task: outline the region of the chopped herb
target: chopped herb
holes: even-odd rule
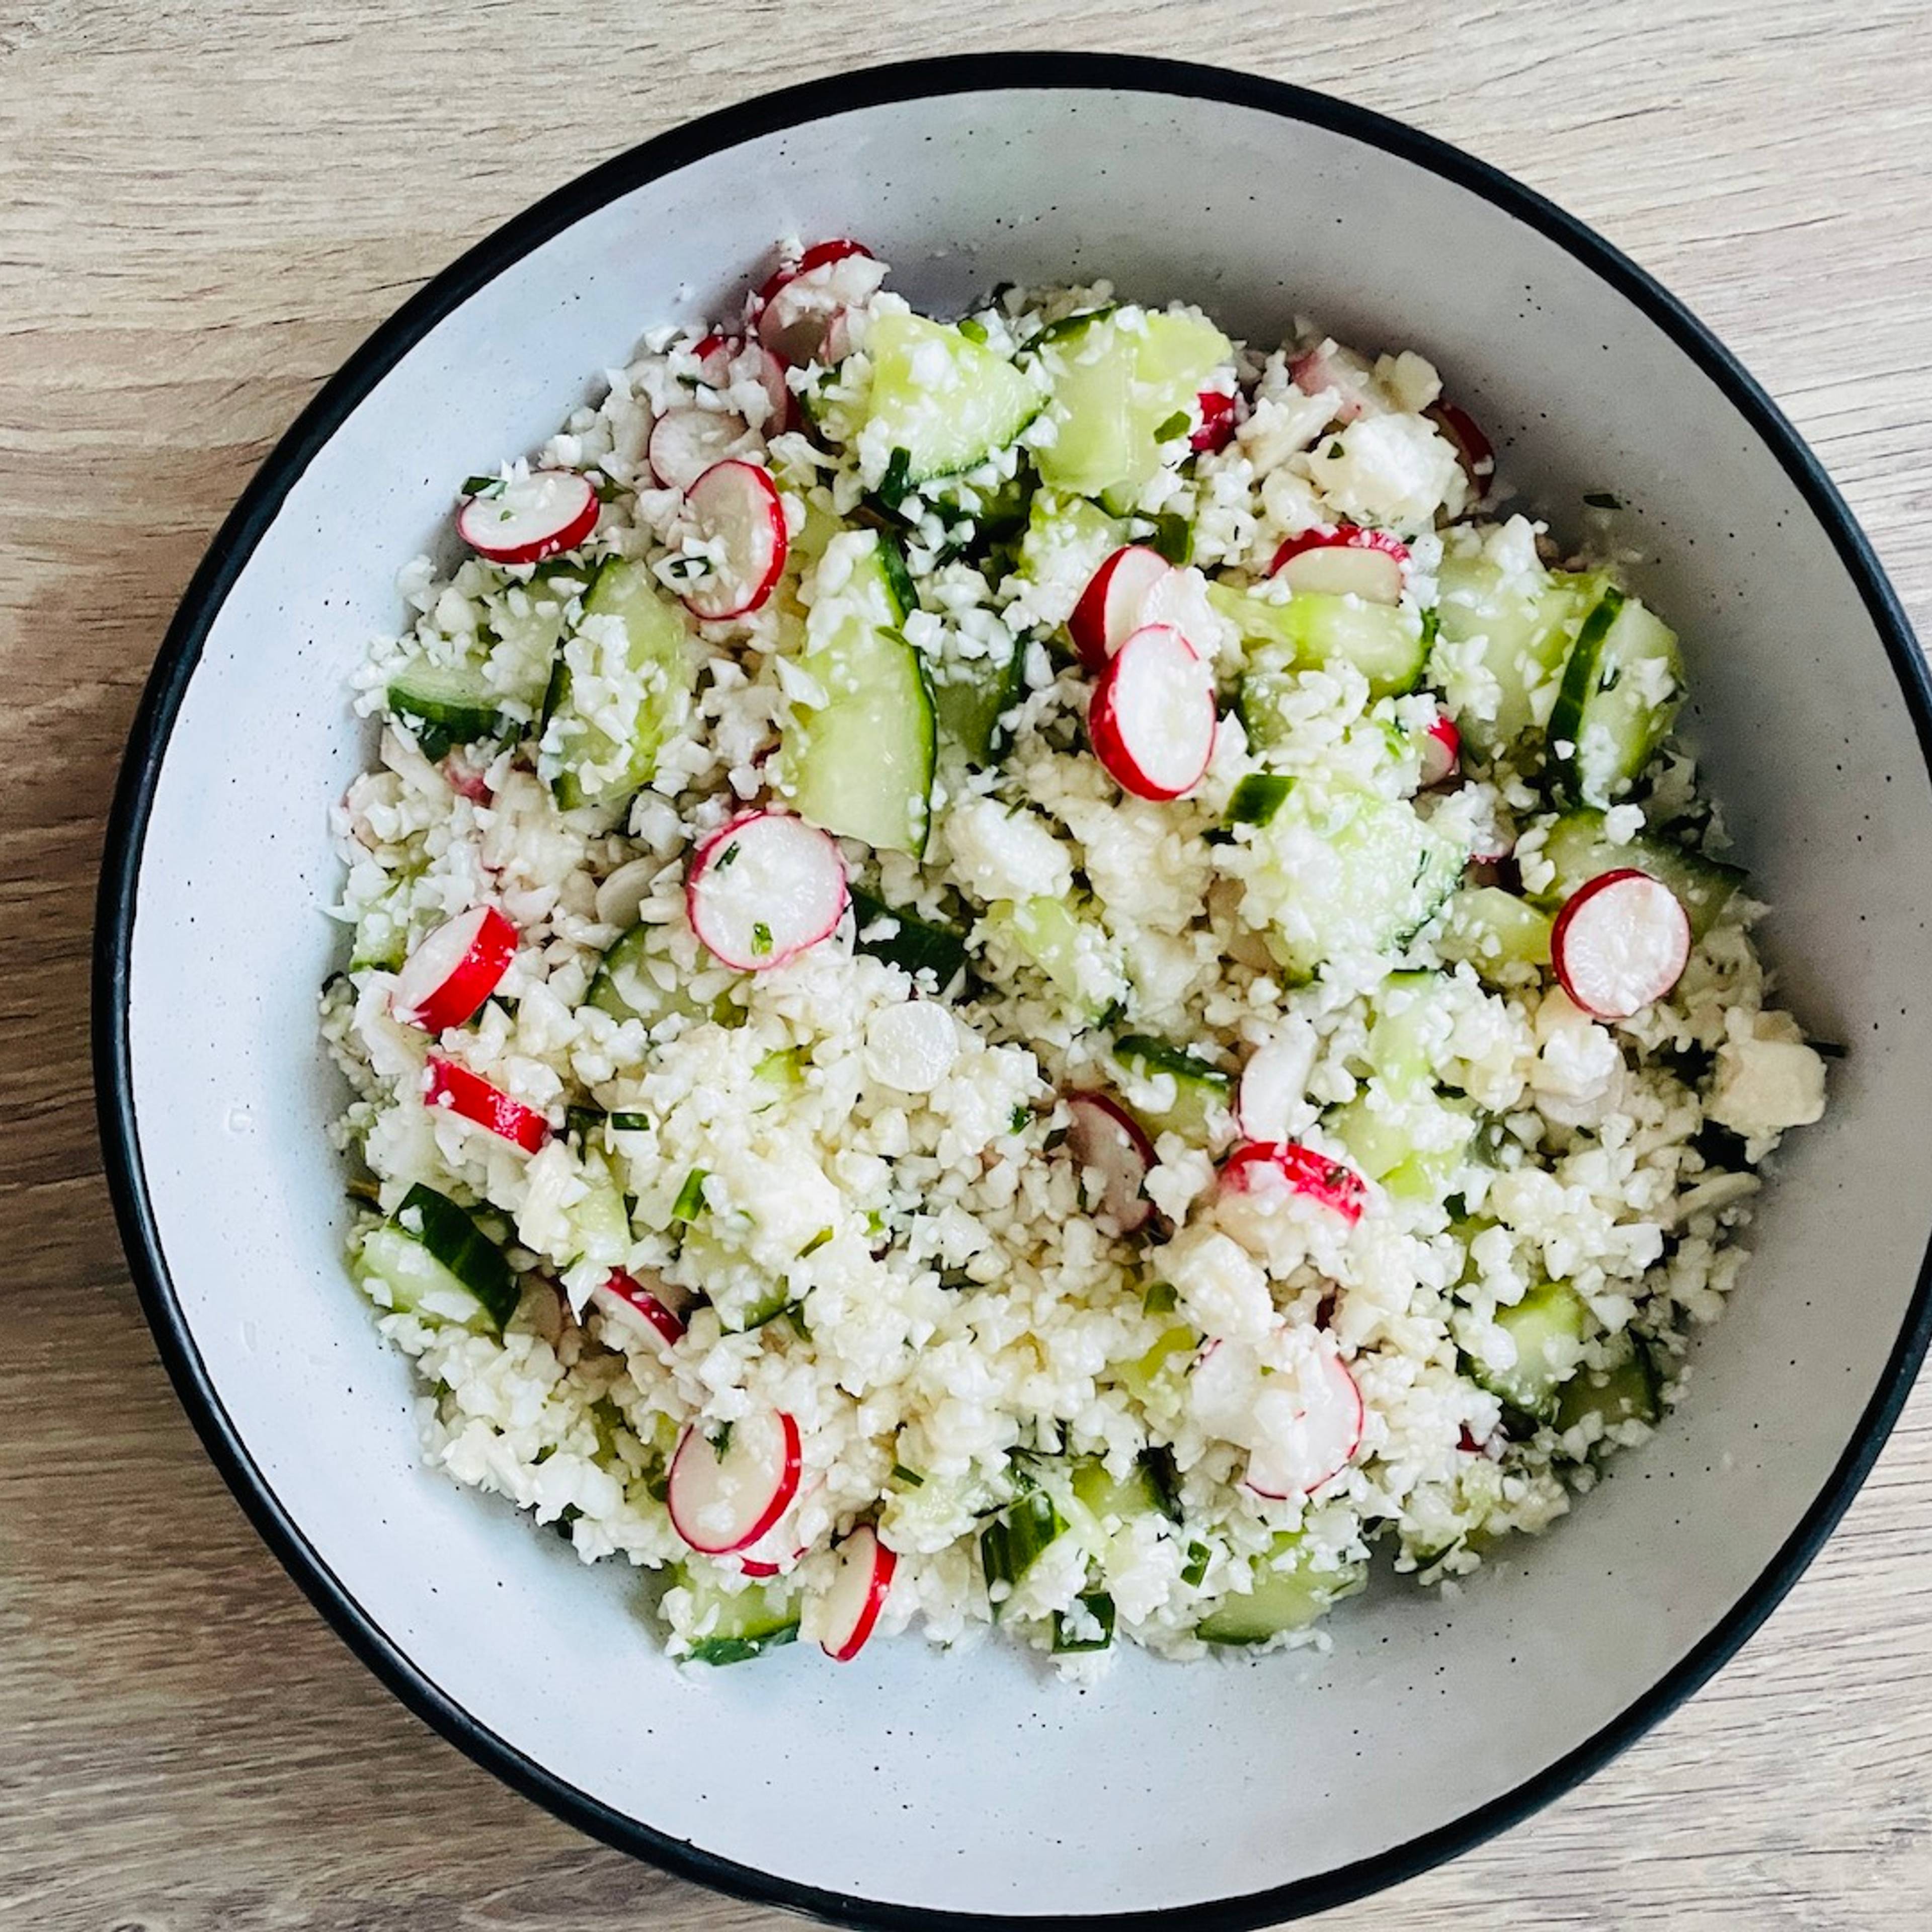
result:
[[[1343,454],[1343,446],[1339,439],[1331,440],[1325,454],[1330,460],[1339,459]]]
[[[1175,412],[1157,426],[1154,431],[1154,440],[1157,443],[1167,442],[1189,433],[1193,424],[1190,413],[1184,410]]]
[[[1613,494],[1604,491],[1585,492],[1582,500],[1586,505],[1594,508],[1612,511],[1620,510],[1624,507],[1622,500]]]
[[[716,1435],[710,1438],[716,1456],[721,1460],[728,1452],[734,1426],[731,1421],[727,1420],[721,1425]]]
[[[1154,517],[1154,529],[1149,540],[1150,546],[1170,563],[1178,568],[1185,568],[1192,560],[1193,546],[1192,528],[1186,518],[1177,512],[1160,512]]]
[[[500,476],[473,476],[466,478],[462,486],[461,494],[466,497],[493,497],[501,494],[506,486],[505,479]]]
[[[834,1239],[834,1230],[829,1227],[820,1230],[811,1238],[799,1252],[798,1258],[802,1260],[808,1257]]]
[[[642,1113],[630,1112],[616,1112],[608,1116],[608,1125],[612,1130],[617,1131],[647,1131],[651,1124],[649,1115]]]
[[[1010,1118],[1009,1132],[1016,1134],[1023,1132],[1031,1118],[1031,1109],[1024,1102],[1015,1106]]]
[[[923,1486],[924,1478],[916,1472],[896,1462],[892,1466],[892,1473],[893,1478],[909,1487],[917,1488]]]
[[[704,1210],[706,1204],[704,1189],[707,1171],[695,1167],[686,1178],[670,1212],[673,1224],[687,1223],[696,1219]]]
[[[969,316],[962,320],[957,325],[960,334],[971,341],[983,345],[988,340],[988,332],[984,324],[976,317]]]
[[[752,950],[755,956],[762,957],[770,954],[773,950],[774,940],[770,928],[765,922],[754,922],[752,931]]]
[[[1178,1306],[1178,1294],[1173,1286],[1167,1282],[1157,1282],[1148,1287],[1143,1298],[1144,1312],[1150,1316],[1174,1312]]]
[[[741,842],[733,841],[716,861],[712,870],[722,873],[735,862],[740,854]]]
[[[910,489],[909,478],[911,459],[910,452],[902,447],[896,447],[891,452],[877,494],[881,501],[890,509],[898,509]]]
[[[1210,1558],[1210,1550],[1205,1544],[1196,1540],[1190,1542],[1186,1553],[1186,1562],[1182,1574],[1182,1581],[1190,1587],[1198,1587],[1204,1578]]]

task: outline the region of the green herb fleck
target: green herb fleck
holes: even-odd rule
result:
[[[910,452],[902,447],[896,447],[891,452],[877,494],[888,508],[898,509],[910,491],[910,471],[911,459]]]
[[[644,1113],[632,1112],[612,1112],[608,1118],[608,1125],[611,1130],[617,1131],[646,1131],[651,1125],[650,1117]]]
[[[1160,512],[1154,518],[1154,530],[1149,540],[1150,547],[1176,568],[1185,568],[1192,560],[1193,532],[1187,518],[1176,512]]]
[[[1174,412],[1158,425],[1154,432],[1154,440],[1158,443],[1166,442],[1189,433],[1192,426],[1192,417],[1185,410]]]
[[[715,872],[722,873],[735,862],[741,853],[741,842],[734,841],[729,844],[716,862],[713,868]]]
[[[763,921],[754,922],[752,931],[752,950],[755,956],[763,957],[770,954],[773,950],[774,941],[770,927]]]
[[[1343,454],[1343,446],[1340,439],[1332,440],[1325,453],[1330,460],[1339,459]]]
[[[988,332],[985,325],[975,316],[968,316],[962,320],[957,325],[959,333],[970,340],[982,345],[988,340]]]
[[[1009,1131],[1016,1134],[1023,1132],[1031,1118],[1031,1110],[1025,1103],[1015,1105],[1010,1114]]]
[[[1149,1286],[1143,1298],[1144,1312],[1150,1316],[1174,1312],[1178,1306],[1178,1293],[1172,1284],[1165,1282],[1156,1282]]]
[[[896,1480],[908,1487],[916,1488],[922,1486],[924,1478],[916,1472],[896,1462],[892,1466],[892,1474]]]
[[[674,1224],[691,1222],[704,1212],[706,1204],[704,1188],[707,1171],[696,1167],[686,1176],[671,1210],[671,1220]]]
[[[500,476],[473,476],[466,478],[462,486],[461,494],[466,497],[493,497],[501,494],[506,486],[505,479]]]
[[[721,1425],[716,1434],[710,1438],[716,1456],[721,1461],[728,1452],[734,1426],[731,1421],[727,1420]]]
[[[1190,1542],[1186,1553],[1186,1562],[1182,1574],[1182,1581],[1190,1587],[1198,1587],[1204,1578],[1210,1558],[1210,1550],[1205,1544],[1196,1540]]]
[[[798,1258],[802,1260],[808,1257],[834,1239],[834,1230],[829,1227],[820,1230],[811,1238],[799,1252]]]

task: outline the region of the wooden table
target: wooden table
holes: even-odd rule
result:
[[[186,1932],[281,1928],[743,1928],[780,1923],[597,1848],[511,1795],[394,1704],[327,1630],[256,1539],[205,1460],[163,1376],[128,1286],[99,1177],[89,1097],[85,1007],[93,878],[112,770],[160,631],[204,544],[251,470],[317,383],[424,277],[527,202],[602,156],[701,109],[880,57],[998,46],[1096,46],[1243,64],[1362,100],[1456,141],[1554,196],[1655,270],[1737,349],[1810,436],[1866,523],[1922,632],[1932,636],[1932,20],[1922,0],[1545,0],[1533,4],[1339,0],[1325,8],[992,0],[976,8],[787,7],[784,0],[413,0],[0,1],[0,1927]],[[1922,1393],[1836,1538],[1769,1625],[1706,1693],[1580,1792],[1456,1864],[1324,1921],[1340,1927],[1862,1928],[1932,1921],[1932,1408]]]

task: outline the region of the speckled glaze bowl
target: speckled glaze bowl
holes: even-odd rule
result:
[[[1054,55],[886,68],[759,99],[636,148],[523,214],[415,296],[321,392],[256,476],[211,549],[166,638],[132,739],[105,862],[97,968],[98,1079],[108,1163],[133,1268],[164,1354],[210,1451],[274,1550],[358,1654],[412,1710],[520,1790],[592,1833],[722,1889],[868,1926],[965,1926],[1018,1917],[1188,1928],[1260,1925],[1368,1892],[1456,1852],[1572,1785],[1697,1688],[1772,1610],[1840,1514],[1891,1426],[1926,1344],[1932,1165],[1924,924],[1932,888],[1928,685],[1910,635],[1865,542],[1811,455],[1743,370],[1664,290],[1574,220],[1460,152],[1356,108],[1256,78],[1156,62]],[[998,282],[1108,274],[1136,297],[1197,299],[1233,328],[1278,339],[1300,310],[1350,340],[1419,346],[1492,434],[1526,500],[1568,520],[1585,490],[1615,488],[1630,538],[1655,556],[1637,584],[1685,634],[1696,702],[1686,723],[1774,917],[1768,939],[1790,1002],[1820,1035],[1846,1043],[1827,1122],[1794,1137],[1759,1220],[1743,1289],[1696,1354],[1694,1400],[1568,1520],[1450,1598],[1384,1586],[1335,1618],[1334,1650],[1174,1667],[1133,1655],[1084,1695],[997,1646],[950,1658],[910,1640],[875,1646],[842,1670],[803,1647],[740,1670],[674,1669],[640,1624],[633,1572],[581,1568],[564,1545],[418,1466],[404,1361],[382,1346],[340,1262],[346,1208],[322,1130],[334,1093],[314,1036],[314,992],[334,958],[326,810],[368,754],[345,686],[368,635],[394,628],[398,566],[439,536],[454,479],[536,444],[652,322],[716,313],[785,233],[866,237],[915,302],[945,308]]]

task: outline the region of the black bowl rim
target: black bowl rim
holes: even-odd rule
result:
[[[1828,1481],[1757,1580],[1688,1654],[1611,1723],[1518,1786],[1438,1828],[1371,1857],[1278,1887],[1199,1904],[1056,1918],[952,1912],[830,1892],[724,1859],[632,1819],[564,1781],[479,1724],[420,1670],[334,1576],[264,1479],[211,1384],[171,1282],[146,1185],[133,1103],[128,1016],[132,934],[143,840],[172,728],[215,616],[290,488],[371,387],[435,324],[517,260],[566,227],[623,194],[725,148],[854,109],[979,91],[1107,90],[1211,99],[1319,126],[1412,162],[1478,195],[1564,248],[1660,327],[1713,381],[1775,456],[1833,544],[1884,643],[1932,777],[1932,683],[1898,601],[1867,539],[1821,465],[1766,392],[1702,324],[1652,277],[1576,218],[1499,170],[1446,143],[1359,106],[1258,76],[1189,63],[1108,53],[984,53],[892,64],[811,81],[731,106],[662,134],[597,166],[509,220],[426,284],[373,334],[313,398],[253,477],[195,573],[166,634],[134,721],[110,819],[97,911],[93,992],[94,1078],[106,1174],[140,1299],[178,1395],[211,1456],[261,1536],[343,1640],[406,1706],[479,1764],[580,1830],[674,1873],[741,1898],[884,1932],[992,1932],[1022,1922],[1114,1932],[1240,1932],[1324,1910],[1397,1883],[1481,1843],[1576,1786],[1676,1708],[1736,1653],[1793,1585],[1851,1502],[1896,1420],[1932,1334],[1932,1243],[1898,1340],[1867,1408]]]

